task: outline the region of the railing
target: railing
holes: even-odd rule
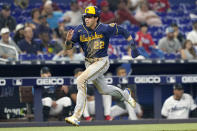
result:
[[[6,48],[10,48],[8,49],[14,50],[14,51],[16,55],[16,61],[20,60],[19,59],[19,55],[18,52],[15,47],[8,45],[7,45],[0,43],[0,46]],[[7,62],[8,60],[9,59],[0,58],[0,61],[4,61]]]
[[[154,94],[153,98],[154,98],[153,102],[154,112],[154,118],[159,119],[161,118],[161,110],[162,104],[161,100],[162,96],[162,87],[158,85],[161,84],[169,84],[180,83],[182,84],[197,83],[197,75],[137,75],[135,76],[131,76],[123,78],[119,77],[108,77],[107,76],[106,81],[109,85],[111,84],[115,84],[115,85],[119,83],[130,84],[155,84],[154,89]],[[52,77],[48,78],[32,77],[19,77],[7,78],[1,77],[0,80],[0,87],[3,86],[33,86],[34,88],[34,109],[35,121],[40,122],[38,121],[43,121],[42,118],[42,106],[41,99],[42,89],[39,87],[50,85],[69,85],[73,84],[74,78],[72,77]],[[103,112],[102,106],[99,106],[103,103],[102,102],[100,94],[96,91],[95,96],[96,108],[95,106],[96,112],[96,119],[98,120],[102,120]]]

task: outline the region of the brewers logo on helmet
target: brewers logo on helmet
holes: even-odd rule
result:
[[[82,15],[85,17],[99,17],[100,16],[100,12],[99,9],[95,6],[89,6],[85,9],[85,13]]]

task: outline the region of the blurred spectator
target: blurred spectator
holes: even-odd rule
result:
[[[41,13],[40,15],[40,10],[38,8],[34,8],[31,12],[32,23],[33,23],[37,28],[40,23],[41,25],[40,18],[39,20]]]
[[[34,38],[39,38],[39,33],[43,31],[48,32],[51,36],[52,34],[52,30],[49,26],[48,22],[47,21],[47,16],[46,15],[42,15],[39,17],[40,21],[41,24],[37,26],[36,30],[35,31]]]
[[[108,2],[109,4],[110,2],[109,7],[112,12],[115,12],[117,10],[118,4],[120,0],[107,0]]]
[[[166,99],[163,105],[161,112],[162,116],[168,119],[188,119],[190,111],[197,112],[197,105],[195,104],[193,99],[191,95],[184,93],[184,90],[182,86],[183,85],[177,84],[173,86],[173,95]]]
[[[114,119],[116,117],[124,114],[128,114],[129,116],[128,120],[135,120],[141,118],[143,114],[142,110],[139,104],[137,103],[136,102],[136,107],[134,108],[130,106],[127,102],[123,102],[117,101],[116,105],[112,106],[111,109],[111,115]],[[127,88],[129,88],[131,90],[131,94],[134,99],[136,99],[136,85],[128,84],[128,80],[126,79],[127,73],[126,74],[126,69],[122,67],[118,67],[116,70],[116,75],[122,78],[122,79],[121,83],[116,86],[120,88],[123,90]]]
[[[149,6],[150,4],[151,9],[157,12],[168,12],[166,11],[170,10],[170,5],[168,1],[169,0],[148,0]]]
[[[55,41],[53,41],[50,39],[50,35],[48,31],[42,31],[39,33],[39,37],[41,41],[41,44],[42,52],[46,54],[51,53],[51,54],[55,54],[61,51],[62,49],[61,45],[60,45]]]
[[[138,9],[139,11],[140,3],[146,1],[144,0],[128,0],[128,7],[131,11],[135,11],[135,13]]]
[[[152,38],[151,34],[150,34],[146,31],[148,31],[148,25],[146,23],[142,23],[140,26],[140,31],[137,32],[135,40],[137,41],[139,47],[143,47],[144,48],[146,52],[150,54],[151,52],[150,48],[156,48],[155,44]]]
[[[96,6],[97,4],[97,0],[75,0],[77,1],[79,6],[82,10],[86,8],[88,6]]]
[[[24,25],[22,24],[17,24],[15,31],[14,38],[15,43],[18,45],[18,42],[23,39],[24,39]]]
[[[54,11],[61,11],[61,9],[59,7],[54,1],[50,0],[42,0],[42,4],[43,3],[40,8],[41,13],[42,12],[44,8],[44,6],[46,3],[46,2],[50,4],[52,4],[52,6]]]
[[[68,91],[68,87],[64,85],[60,87],[56,86],[45,86],[43,87],[42,96],[43,114],[44,121],[47,121],[50,115],[52,116],[56,116],[59,115],[59,120],[64,120],[64,118],[69,116],[71,109],[71,107],[72,103],[70,98],[68,96],[67,98]],[[52,75],[49,68],[47,67],[42,67],[40,71],[40,73],[41,77],[46,78],[51,77]]]
[[[147,2],[142,2],[140,6],[140,9],[136,12],[135,17],[135,19],[142,23],[146,23],[151,26],[161,26],[162,24],[160,17],[154,12],[151,10],[150,11],[147,3]]]
[[[187,34],[187,39],[192,41],[192,42],[196,49],[197,45],[197,22],[196,20],[193,24],[193,30]]]
[[[65,26],[63,19],[60,19],[58,22],[58,27],[54,29],[54,31],[56,35],[59,39],[63,38],[64,32],[66,31],[65,28],[64,24]]]
[[[168,27],[166,30],[166,36],[159,40],[159,45],[158,43],[159,50],[160,48],[163,52],[168,53],[176,53],[180,51],[181,49],[181,45],[178,40],[174,37],[174,29],[172,27]]]
[[[42,53],[42,49],[40,44],[36,42],[33,38],[33,32],[31,27],[25,27],[24,32],[24,34],[25,38],[23,40],[19,41],[19,43],[18,44],[23,53],[30,54],[38,54]]]
[[[23,9],[27,8],[29,5],[29,0],[14,0],[14,4],[17,6],[18,6]]]
[[[183,42],[184,44],[185,39],[184,35],[181,33],[180,33],[178,25],[175,23],[171,24],[172,28],[173,26],[174,32],[174,37],[178,39],[181,44],[182,48],[183,46]]]
[[[2,29],[4,27],[8,27],[10,31],[14,31],[14,30],[16,26],[16,21],[14,17],[10,16],[11,13],[10,6],[6,4],[2,5],[2,8],[0,14],[0,29]]]
[[[82,14],[77,3],[77,1],[73,0],[72,0],[70,4],[71,11],[70,9],[70,11],[66,11],[63,16],[62,18],[64,21],[66,26],[76,26],[82,23]]]
[[[100,21],[105,24],[109,24],[115,22],[115,16],[112,11],[109,10],[109,3],[105,0],[104,0],[100,3],[101,11],[102,9],[100,16]]]
[[[64,61],[62,60],[66,61],[70,61],[72,60],[79,61],[83,61],[84,59],[84,55],[81,53],[75,53],[74,49],[73,48],[69,50],[63,50],[61,51],[53,57],[53,60],[58,61]]]
[[[16,49],[18,53],[21,53],[21,51],[14,41],[12,40],[10,36],[10,32],[8,28],[4,27],[6,28],[2,28],[0,33],[1,37],[0,44],[6,45],[8,46]],[[3,46],[0,46],[0,57],[5,59],[14,60],[16,58],[16,54],[14,50]]]
[[[46,15],[47,17],[47,21],[48,23],[50,28],[53,29],[57,27],[58,25],[58,19],[60,19],[63,15],[64,14],[60,11],[54,11],[52,5],[52,3],[48,2],[47,1],[44,5],[44,8],[42,12],[42,15]]]
[[[184,59],[196,59],[197,57],[196,52],[191,41],[190,40],[186,40],[184,43],[183,49],[181,51],[181,58]]]
[[[124,22],[128,21],[132,24],[139,25],[139,23],[133,16],[130,12],[128,8],[127,7],[127,0],[120,0],[118,4],[118,9],[115,14],[116,14],[117,19],[117,23],[119,24],[123,24]]]

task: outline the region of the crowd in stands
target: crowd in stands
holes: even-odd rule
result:
[[[78,45],[72,51],[64,51],[64,44],[66,40],[66,34],[69,29],[73,29],[78,25],[82,23],[82,17],[85,6],[94,5],[99,7],[101,11],[100,18],[100,22],[107,24],[115,23],[127,29],[132,35],[134,37],[139,49],[146,53],[145,58],[152,59],[196,59],[197,35],[197,5],[183,4],[173,5],[167,0],[118,0],[114,1],[110,0],[71,0],[70,3],[55,3],[55,1],[47,0],[42,0],[42,2],[32,5],[25,1],[21,0],[22,4],[20,2],[13,4],[0,3],[0,38],[1,36],[0,45],[0,58],[7,60],[16,60],[16,50],[19,55],[19,60],[84,60],[83,52]],[[109,54],[110,59],[121,59],[129,55],[127,52],[129,50],[126,42],[122,36],[115,36],[110,39]]]

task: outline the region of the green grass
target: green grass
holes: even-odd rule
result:
[[[197,123],[193,123],[191,124],[155,124],[137,125],[124,125],[106,126],[88,126],[72,127],[68,126],[70,127],[35,127],[15,128],[0,128],[0,131],[197,131]]]

